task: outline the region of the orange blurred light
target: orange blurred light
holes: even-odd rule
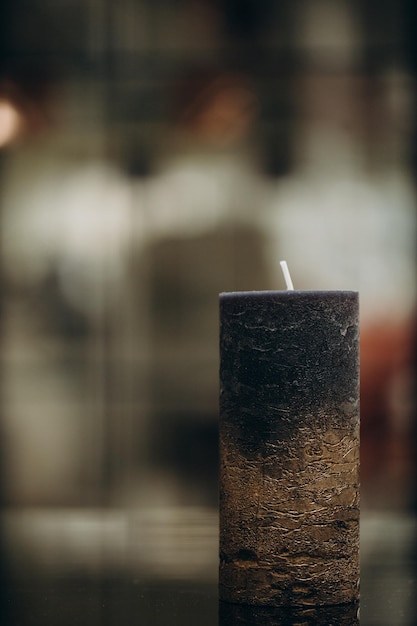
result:
[[[6,99],[0,99],[0,148],[12,142],[18,135],[22,127],[22,118],[20,113],[13,103]]]

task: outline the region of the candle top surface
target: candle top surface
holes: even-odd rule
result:
[[[287,297],[291,298],[299,296],[324,297],[327,295],[339,295],[341,294],[354,296],[358,296],[358,292],[350,290],[264,290],[260,291],[246,291],[226,292],[222,292],[219,294],[220,298],[262,298]]]

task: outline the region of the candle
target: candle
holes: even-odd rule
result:
[[[292,291],[220,293],[220,553],[219,588],[221,600],[252,605],[287,606],[327,606],[357,601],[359,597],[359,359],[358,293],[345,291]]]

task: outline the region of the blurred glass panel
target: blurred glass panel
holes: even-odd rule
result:
[[[22,122],[18,133],[5,135],[1,164],[2,394],[6,503],[21,506],[121,506],[160,502],[215,507],[217,499],[218,292],[226,290],[284,288],[279,261],[286,257],[297,289],[357,289],[361,292],[363,465],[364,506],[405,508],[412,504],[414,479],[415,245],[415,184],[411,158],[414,120],[414,78],[405,56],[408,50],[406,2],[362,6],[342,1],[274,2],[136,1],[81,0],[59,9],[36,1],[29,20],[26,0],[3,7],[0,102],[10,104]]]

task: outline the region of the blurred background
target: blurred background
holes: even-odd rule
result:
[[[417,70],[416,9],[412,0],[211,0],[64,0],[60,2],[12,0],[0,7],[0,450],[4,560],[8,575],[78,567],[94,573],[102,566],[169,575],[214,577],[217,560],[218,299],[219,291],[285,288],[278,261],[287,259],[296,289],[353,289],[361,292],[362,507],[372,521],[367,536],[413,536],[407,515],[415,510],[416,217],[417,127],[415,75]]]

